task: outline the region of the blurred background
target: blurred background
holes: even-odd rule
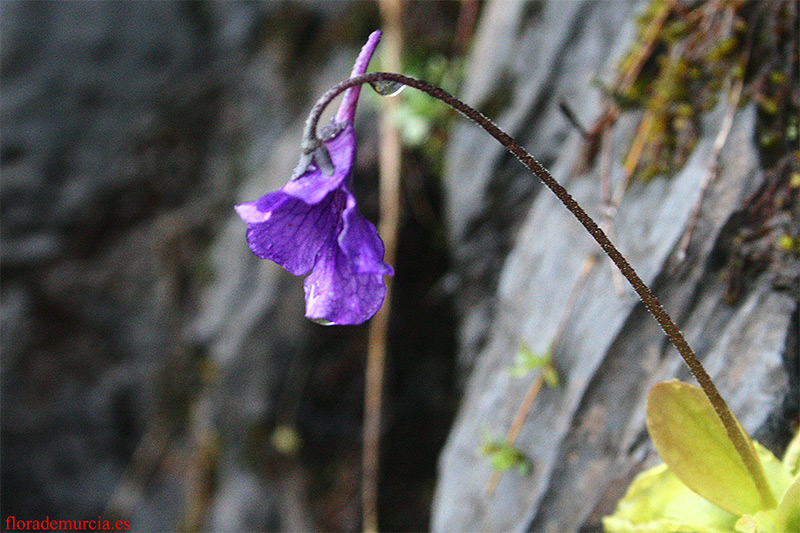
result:
[[[298,158],[301,126],[314,101],[331,85],[346,78],[367,35],[382,26],[377,2],[41,2],[2,3],[2,308],[2,513],[19,518],[83,518],[119,515],[130,518],[135,529],[357,530],[366,327],[323,328],[304,319],[302,281],[251,255],[232,205],[283,186]],[[386,408],[382,501],[386,528],[423,530],[427,525],[437,457],[457,405],[454,374],[454,321],[448,294],[434,288],[448,267],[439,185],[420,142],[407,154],[412,166],[397,269]],[[464,56],[479,5],[442,2],[409,5],[407,61],[416,71],[442,79],[450,62]],[[359,160],[353,182],[365,215],[378,220],[378,97],[364,96],[359,112]],[[436,116],[418,118],[419,140],[444,136]]]
[[[598,217],[680,323],[745,426],[778,454],[797,425],[800,250],[797,49],[797,5],[791,1],[502,1],[36,2],[7,0],[0,4],[1,69],[2,275],[2,519],[128,518],[134,530],[360,530],[361,437],[368,326],[325,328],[304,320],[302,280],[251,254],[232,206],[283,186],[298,160],[302,123],[318,95],[348,75],[361,45],[372,30],[392,27],[401,39],[380,46],[369,70],[380,70],[399,53],[403,73],[436,83],[476,106],[517,137]],[[633,475],[656,460],[643,428],[646,388],[657,379],[689,378],[657,328],[585,234],[516,162],[483,134],[433,100],[407,89],[389,113],[378,96],[364,89],[356,122],[359,150],[352,184],[364,215],[378,222],[382,114],[396,128],[403,147],[394,294],[389,311],[378,510],[381,530],[595,530]],[[509,375],[521,346],[541,354],[550,349],[563,386],[542,392],[515,444],[534,467],[528,477],[508,472],[488,491],[493,469],[481,448],[507,432],[531,381]]]

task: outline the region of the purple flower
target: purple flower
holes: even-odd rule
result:
[[[351,325],[360,324],[372,317],[382,305],[387,290],[382,276],[394,274],[392,268],[383,262],[384,248],[375,226],[363,217],[347,184],[354,162],[356,146],[353,123],[360,87],[356,86],[346,90],[341,104],[332,124],[322,131],[322,147],[303,157],[292,179],[280,190],[267,194],[256,201],[242,203],[235,207],[239,215],[248,224],[247,239],[251,250],[258,257],[274,261],[294,275],[310,274],[305,280],[306,317],[324,324]],[[377,31],[372,33],[359,54],[351,76],[363,74],[382,34]]]

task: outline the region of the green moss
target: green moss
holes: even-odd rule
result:
[[[769,131],[762,134],[759,139],[759,144],[762,148],[767,149],[775,147],[780,141],[780,136],[774,132]]]
[[[664,39],[667,43],[672,44],[678,39],[688,34],[692,29],[690,24],[684,20],[677,20],[672,22],[666,27]]]
[[[759,102],[759,106],[762,112],[768,115],[776,115],[779,109],[777,101],[773,99],[765,98]]]
[[[777,244],[779,248],[787,252],[800,252],[800,239],[792,237],[791,235],[785,234],[780,237]]]
[[[796,142],[798,139],[798,121],[797,117],[792,117],[786,127],[786,131],[785,135],[788,142]]]
[[[738,40],[734,37],[728,37],[717,44],[709,53],[706,59],[710,63],[714,63],[731,56],[738,46]]]
[[[694,111],[691,105],[687,103],[681,103],[677,108],[677,115],[682,118],[686,118],[686,119],[690,118],[694,115]]]
[[[646,109],[647,129],[639,132],[636,143],[644,142],[634,169],[635,178],[649,179],[660,173],[672,174],[683,166],[702,132],[701,114],[713,110],[721,98],[726,98],[738,81],[745,87],[738,102],[758,101],[762,117],[775,117],[760,131],[760,146],[773,150],[785,140],[797,139],[799,127],[788,118],[797,114],[796,106],[787,103],[791,74],[785,70],[793,61],[780,59],[789,46],[780,40],[791,34],[792,17],[782,15],[782,9],[753,1],[736,0],[694,9],[661,0],[653,0],[637,20],[638,38],[619,64],[618,86],[611,91],[620,108]],[[621,81],[629,79],[632,71],[636,72],[636,78],[622,87]],[[776,67],[765,71],[764,65],[771,62]],[[784,0],[784,11],[789,9],[788,0]]]
[[[776,85],[780,85],[781,86],[786,84],[787,79],[785,73],[778,70],[774,70],[770,72],[769,77],[770,82]]]
[[[487,457],[493,469],[497,472],[503,473],[511,469],[515,469],[522,475],[528,475],[531,469],[532,463],[523,452],[511,444],[504,440],[496,439],[487,439],[481,446],[479,450],[480,454]]]

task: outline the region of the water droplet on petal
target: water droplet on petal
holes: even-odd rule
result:
[[[381,96],[392,97],[401,93],[406,86],[403,84],[398,82],[387,80],[378,80],[370,83],[371,87]]]
[[[335,323],[326,319],[322,318],[318,318],[320,319],[310,319],[311,321],[320,325],[327,326],[335,325]]]

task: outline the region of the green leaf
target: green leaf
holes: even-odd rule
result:
[[[775,519],[776,529],[778,531],[787,533],[800,531],[800,473],[794,477],[794,478],[783,494],[776,511]]]
[[[699,388],[676,380],[655,385],[651,390],[647,402],[647,427],[658,453],[678,479],[695,492],[721,508],[738,516],[753,515],[761,510],[759,503],[759,493],[742,460],[728,437],[711,404]],[[772,454],[761,446],[754,446],[763,465],[773,495],[782,493],[791,481],[788,472]]]
[[[741,533],[772,533],[777,532],[775,521],[776,509],[772,509],[765,511],[759,511],[754,515],[746,514],[739,519],[735,525],[735,531]]]
[[[552,365],[548,365],[542,369],[543,374],[543,378],[546,384],[551,388],[558,388],[560,385],[560,381],[557,373],[555,369]]]
[[[550,387],[558,387],[558,378],[552,365],[552,354],[550,350],[543,354],[538,354],[534,352],[526,345],[520,345],[516,358],[515,365],[510,371],[512,377],[523,377],[529,374],[531,371],[541,369],[543,372],[545,381]]]
[[[800,429],[798,429],[789,445],[784,453],[784,456],[782,461],[784,465],[793,476],[800,473]]]
[[[602,519],[605,531],[613,533],[664,533],[668,532],[727,533],[733,531],[737,519],[736,515],[719,508],[686,487],[665,465],[663,464],[643,472],[636,477],[623,498],[619,501],[615,513]]]
[[[766,533],[770,532],[783,533],[797,533],[800,529],[800,475],[793,480],[787,467],[779,462],[767,449],[754,440],[754,444],[765,469],[765,474],[772,489],[776,490],[782,485],[785,489],[777,508],[759,511],[753,515],[746,514],[736,523],[736,530],[745,533]]]
[[[521,475],[526,475],[530,472],[531,466],[531,462],[523,452],[504,440],[490,440],[481,446],[480,450],[481,454],[488,457],[493,469],[498,472],[504,472],[512,468],[516,468]]]

